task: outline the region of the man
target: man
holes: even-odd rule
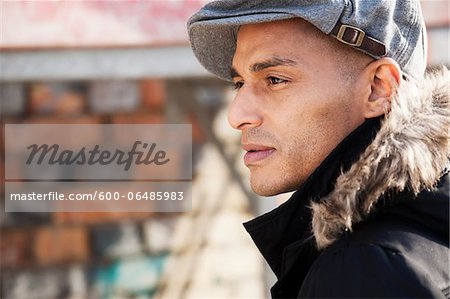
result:
[[[445,70],[425,76],[426,54],[426,35],[418,1],[324,1],[299,1],[238,1],[217,1],[207,5],[189,20],[188,27],[192,48],[199,61],[211,72],[222,78],[233,81],[237,94],[229,109],[229,123],[242,132],[242,146],[245,151],[244,162],[249,169],[252,189],[260,195],[267,196],[297,190],[290,199],[275,210],[243,224],[278,278],[278,282],[271,288],[272,296],[277,298],[356,297],[450,298],[449,269],[449,159],[450,145],[449,72]]]

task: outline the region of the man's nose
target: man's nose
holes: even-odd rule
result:
[[[255,92],[251,87],[243,86],[237,93],[234,99],[229,108],[228,113],[228,120],[230,124],[234,129],[243,130],[247,128],[256,127],[261,125],[263,119],[261,111],[262,111],[258,104],[258,96]]]

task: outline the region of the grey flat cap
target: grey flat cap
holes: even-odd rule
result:
[[[397,61],[405,75],[418,79],[423,76],[426,65],[426,33],[420,6],[419,0],[306,0],[218,0],[206,5],[188,20],[188,29],[191,46],[200,63],[209,71],[223,79],[230,80],[230,69],[236,46],[236,38],[238,29],[240,25],[259,23],[292,18],[301,18],[309,22],[326,34],[332,35],[340,41],[377,59],[383,57],[390,57]]]

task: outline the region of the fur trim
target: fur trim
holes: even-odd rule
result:
[[[312,203],[313,216],[312,227],[318,249],[323,249],[338,239],[343,232],[352,229],[352,225],[362,221],[372,212],[372,208],[379,198],[388,190],[396,190],[401,191],[407,188],[411,190],[416,194],[427,188],[432,188],[437,182],[450,155],[450,107],[449,103],[450,79],[450,73],[448,69],[444,68],[425,77],[422,82],[411,82],[403,81],[392,103],[391,111],[386,116],[376,137],[361,156],[358,161],[353,164],[349,170],[338,177],[335,189],[319,203]]]

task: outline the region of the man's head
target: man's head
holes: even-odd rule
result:
[[[402,75],[414,77],[424,70],[411,69],[412,65],[425,64],[416,53],[423,53],[424,44],[419,42],[422,28],[416,24],[414,41],[408,41],[415,45],[412,49],[403,49],[403,56],[409,55],[408,59],[400,58],[401,50],[389,48],[395,45],[393,36],[379,35],[391,43],[384,42],[370,36],[362,29],[341,22],[351,20],[362,23],[360,14],[354,15],[355,9],[350,10],[340,2],[317,1],[313,4],[306,4],[301,1],[289,1],[287,5],[269,1],[251,1],[253,5],[240,1],[218,1],[192,17],[189,23],[191,42],[195,53],[204,66],[219,76],[233,81],[238,90],[235,98],[229,109],[229,122],[235,128],[242,131],[242,146],[247,152],[244,159],[251,172],[251,185],[255,192],[261,195],[271,195],[294,190],[300,186],[342,139],[368,118],[380,116],[389,110],[391,96]],[[378,9],[387,10],[380,1]],[[397,38],[402,34],[401,30],[393,35]],[[387,24],[393,25],[396,20],[388,20]],[[329,9],[331,4],[340,10]],[[399,7],[388,8],[396,11]],[[365,22],[364,27],[371,23]]]
[[[354,50],[325,35],[309,23],[300,19],[286,20],[242,26],[237,34],[237,46],[231,69],[234,84],[238,90],[236,96],[229,109],[229,121],[231,126],[242,131],[242,146],[247,152],[245,156],[245,163],[250,170],[250,177],[253,190],[260,195],[271,195],[294,190],[313,172],[337,144],[367,118],[382,115],[389,106],[390,93],[394,85],[399,79],[399,68],[393,60],[387,59],[374,61],[371,57]]]

